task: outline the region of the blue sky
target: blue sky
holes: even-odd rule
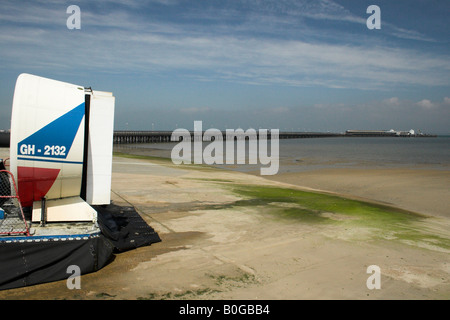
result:
[[[450,29],[448,23],[450,2],[446,0],[371,1],[293,0],[164,0],[130,1],[107,0],[90,1],[0,1],[0,129],[9,129],[14,85],[19,73],[29,73],[112,92],[116,97],[115,130],[172,130],[178,128],[193,129],[193,120],[203,120],[203,128],[275,128],[284,131],[327,131],[340,132],[349,129],[412,129],[441,134],[450,134]],[[377,4],[381,10],[381,29],[369,30],[366,25],[368,5]],[[81,12],[81,29],[69,30],[66,26],[68,5],[79,5]]]

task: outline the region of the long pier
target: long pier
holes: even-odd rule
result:
[[[114,131],[114,144],[135,143],[153,143],[172,142],[171,138],[173,133],[172,131]],[[279,132],[279,139],[315,138],[326,137],[341,137],[346,134],[338,133],[302,132]],[[252,137],[259,138],[259,133],[255,130],[255,135],[250,135],[246,133],[242,134],[237,133],[231,134],[227,134],[226,131],[221,131],[223,140],[226,140],[230,138],[235,139],[251,139]],[[190,132],[191,141],[195,141],[204,136],[205,132],[202,132],[202,136],[194,134],[194,132]],[[271,138],[270,130],[268,130],[267,139]]]
[[[338,137],[436,137],[436,135],[422,134],[408,135],[407,133],[399,132],[399,134],[383,131],[367,131],[347,130],[347,133],[315,132],[279,132],[279,139],[319,138]],[[147,143],[158,143],[171,142],[173,131],[115,131],[113,137],[114,144]],[[0,130],[0,147],[9,147],[10,132],[5,130]],[[243,134],[237,136],[231,135],[232,139],[249,139],[247,132]],[[194,141],[200,137],[191,131],[190,133],[191,141]],[[221,131],[222,133],[223,140],[227,140],[227,135],[226,131]],[[270,131],[269,129],[267,138],[270,139]],[[255,130],[256,134],[256,138],[258,138],[258,130]]]

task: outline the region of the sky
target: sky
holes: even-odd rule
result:
[[[348,129],[395,130],[420,130],[427,133],[450,134],[450,1],[446,0],[265,0],[158,0],[136,1],[103,0],[89,1],[15,1],[1,0],[0,8],[0,129],[9,129],[15,83],[19,74],[28,73],[113,93],[116,98],[115,115],[115,130],[173,130],[178,127],[193,130],[194,120],[203,121],[203,128],[234,129],[260,128],[293,131],[343,132]],[[373,13],[366,11],[371,4],[380,7],[380,29],[370,29],[367,25]],[[77,5],[80,10],[79,29],[69,29],[67,25],[74,22],[73,11],[66,12],[69,5]]]

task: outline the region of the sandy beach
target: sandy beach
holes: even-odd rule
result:
[[[305,172],[281,173],[271,176],[266,176],[267,179],[337,193],[350,198],[359,198],[378,202],[431,216],[437,216],[450,218],[450,171],[445,170],[392,168],[374,169],[340,169],[324,169]]]
[[[87,299],[91,300],[120,299],[251,299],[299,300],[304,299],[450,299],[450,218],[448,210],[449,188],[449,171],[382,169],[381,171],[341,169],[282,174],[270,178],[244,173],[201,166],[176,166],[166,160],[135,158],[115,156],[113,161],[112,198],[115,204],[134,206],[142,216],[160,235],[162,242],[115,255],[115,260],[98,272],[81,276],[80,290],[68,290],[65,281],[61,281],[0,292],[0,299]],[[316,214],[312,220],[278,214],[307,210],[297,201],[290,201],[289,193],[293,198],[303,196],[302,192],[315,189],[320,195],[337,194],[356,199],[366,199],[374,204],[373,210],[389,211],[391,205],[405,210],[391,209],[398,219],[372,217],[329,210],[307,209]],[[380,266],[381,273],[381,288],[370,290],[366,284],[368,277],[367,268],[372,265]],[[280,198],[269,198],[280,189]]]

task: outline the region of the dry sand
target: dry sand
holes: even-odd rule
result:
[[[61,281],[0,292],[0,299],[280,299],[288,300],[311,299],[450,299],[450,267],[449,250],[441,247],[425,247],[413,242],[384,239],[376,241],[370,228],[358,228],[350,230],[330,225],[310,224],[275,218],[264,213],[264,208],[257,206],[216,208],[241,198],[230,189],[230,184],[270,185],[296,187],[286,182],[332,191],[380,200],[406,208],[436,215],[419,227],[442,233],[449,239],[448,197],[448,172],[443,172],[440,177],[427,176],[425,172],[419,179],[434,188],[434,192],[421,193],[421,198],[415,199],[416,187],[407,183],[401,171],[372,176],[373,182],[384,181],[383,188],[367,190],[357,187],[358,183],[369,186],[370,172],[322,172],[316,176],[314,172],[293,176],[278,177],[285,182],[268,180],[259,176],[202,167],[180,167],[164,162],[115,157],[113,164],[112,197],[115,204],[134,205],[144,218],[160,235],[162,242],[116,255],[114,261],[98,272],[82,276],[80,290],[68,290],[65,281]],[[367,269],[371,265],[378,265],[381,270],[381,289],[369,290],[366,285]],[[432,204],[439,199],[443,204]]]

